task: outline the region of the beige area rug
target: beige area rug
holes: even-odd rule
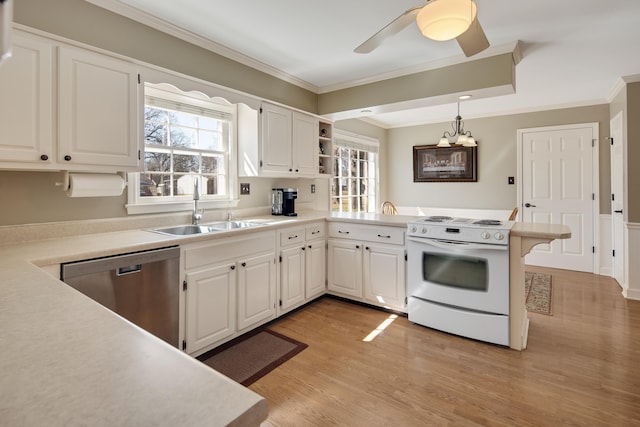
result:
[[[197,359],[244,386],[248,386],[305,349],[308,345],[267,329],[250,332],[231,341],[196,358]]]
[[[525,295],[526,307],[528,311],[548,315],[552,315],[552,276],[550,275],[541,273],[525,272]]]

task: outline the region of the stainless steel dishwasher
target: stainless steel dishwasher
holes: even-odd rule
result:
[[[172,247],[160,249],[61,264],[61,280],[67,284],[130,321],[174,346],[178,348],[179,308],[179,247]]]

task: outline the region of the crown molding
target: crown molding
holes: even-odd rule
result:
[[[623,76],[618,78],[616,82],[610,91],[608,98],[607,96],[607,100],[610,104],[616,96],[625,88],[627,84],[633,83],[640,82],[640,73],[635,75]]]
[[[318,93],[319,89],[317,86],[282,71],[262,62],[247,56],[207,38],[201,36],[145,12],[139,9],[124,3],[118,0],[84,0],[87,2],[165,33],[192,44],[200,47],[267,74],[315,93]]]

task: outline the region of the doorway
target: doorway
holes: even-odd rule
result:
[[[598,146],[596,142],[598,134],[598,123],[592,123],[524,129],[518,130],[518,200],[522,221],[538,223],[567,225],[571,230],[572,237],[568,239],[556,240],[549,244],[539,244],[525,258],[525,264],[587,272],[596,272],[595,242],[598,231],[598,184]]]

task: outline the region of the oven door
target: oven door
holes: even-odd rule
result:
[[[509,253],[507,245],[494,245],[448,241],[415,237],[408,237],[408,292],[411,297],[459,308],[487,313],[509,315]]]

